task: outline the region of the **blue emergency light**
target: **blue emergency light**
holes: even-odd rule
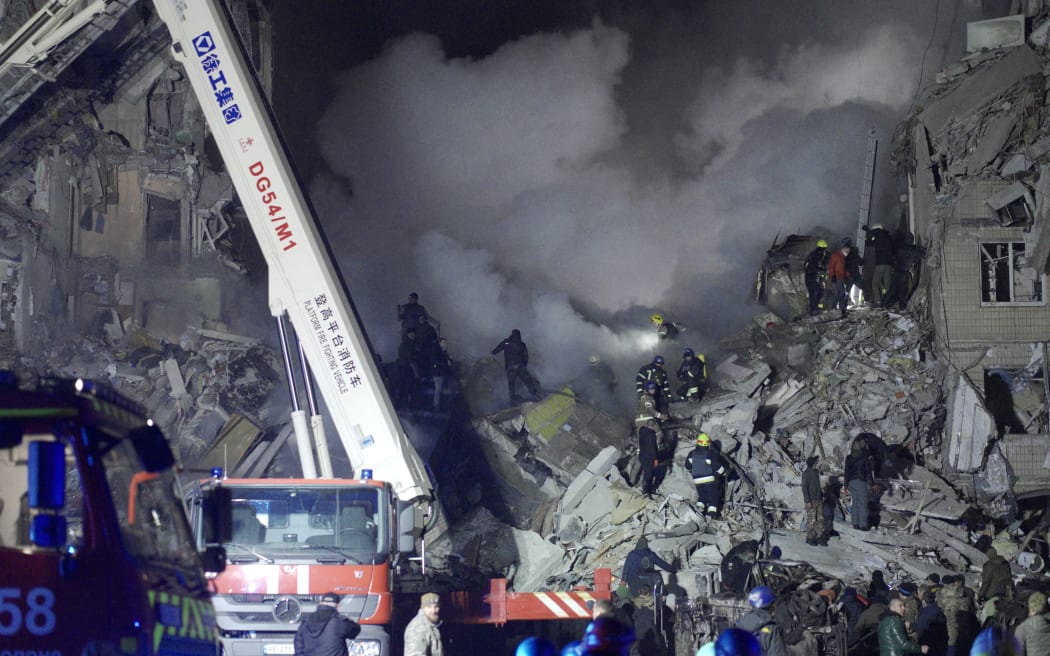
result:
[[[362,469],[360,473],[360,478],[363,480],[371,480],[373,477],[373,469]]]

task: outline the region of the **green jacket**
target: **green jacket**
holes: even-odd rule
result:
[[[921,653],[921,647],[913,641],[909,640],[907,635],[902,617],[894,613],[889,613],[880,620],[878,632],[879,646],[879,656],[903,656],[909,653]]]

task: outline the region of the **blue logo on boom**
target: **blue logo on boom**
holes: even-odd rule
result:
[[[215,101],[221,111],[224,122],[228,125],[237,121],[243,116],[235,99],[234,91],[230,86],[222,69],[222,62],[216,51],[216,43],[209,32],[205,32],[192,39],[192,43],[202,69],[211,85]]]
[[[194,48],[198,57],[205,55],[215,49],[215,43],[210,34],[210,32],[206,32],[193,39]]]

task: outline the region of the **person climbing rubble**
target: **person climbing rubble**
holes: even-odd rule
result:
[[[641,367],[638,371],[635,378],[636,393],[640,398],[645,392],[645,383],[650,382],[655,382],[664,399],[670,400],[671,396],[671,391],[667,373],[664,368],[665,360],[662,355],[656,355],[651,362]]]
[[[832,308],[838,308],[843,319],[846,315],[849,299],[848,292],[852,283],[852,279],[846,268],[846,259],[851,250],[850,245],[845,245],[830,255],[828,261],[828,276],[834,290],[834,297]]]
[[[949,575],[942,578],[943,587],[937,596],[937,601],[944,613],[946,619],[948,638],[948,656],[964,656],[969,653],[969,648],[977,632],[978,626],[972,591],[965,587],[963,575]]]
[[[842,483],[838,476],[830,476],[822,491],[822,511],[824,530],[824,534],[823,539],[826,544],[829,539],[838,535],[834,528],[836,518],[844,518],[841,507],[841,501]]]
[[[979,603],[998,597],[1013,598],[1014,594],[1014,586],[1011,568],[1008,562],[998,552],[994,547],[989,547],[986,552],[987,560],[982,568],[981,583],[977,593],[977,599]]]
[[[894,245],[893,240],[888,231],[880,224],[876,223],[869,229],[866,225],[862,228],[868,233],[865,242],[865,252],[869,257],[874,270],[871,279],[871,287],[872,301],[875,307],[884,307],[886,296],[890,290],[892,281],[894,256]]]
[[[635,426],[638,431],[650,420],[656,421],[658,426],[669,418],[665,402],[661,397],[657,382],[647,381],[643,386],[643,394],[637,399]]]
[[[804,268],[804,277],[808,295],[808,309],[811,316],[819,314],[822,308],[825,287],[828,271],[827,267],[829,254],[827,240],[819,239],[815,247],[806,258]]]
[[[668,342],[677,343],[678,337],[684,330],[684,326],[676,322],[668,320],[662,315],[658,313],[651,314],[650,320],[657,328],[657,334],[661,342],[670,341]]]
[[[677,572],[677,568],[661,558],[649,548],[647,539],[643,536],[638,541],[634,549],[627,554],[622,571],[621,578],[626,584],[632,597],[637,597],[643,585],[648,585],[655,595],[659,593],[663,586],[662,575],[655,569],[658,567],[669,573],[673,574]]]
[[[493,358],[499,353],[503,351],[509,396],[512,403],[519,403],[522,399],[516,392],[516,384],[519,379],[527,388],[533,400],[539,400],[540,386],[527,368],[529,357],[527,346],[523,341],[519,329],[513,329],[510,335],[496,346],[491,352]]]
[[[724,590],[742,595],[754,581],[753,576],[753,569],[758,560],[759,550],[759,542],[755,540],[747,540],[732,546],[722,559],[720,566],[721,579]]]
[[[717,454],[711,448],[711,441],[708,433],[700,432],[696,439],[696,446],[688,455],[685,462],[686,469],[691,473],[693,482],[696,488],[699,504],[703,513],[708,517],[714,519],[720,518],[723,500],[722,479],[726,473],[725,468]]]
[[[422,321],[432,322],[439,324],[434,318],[429,315],[425,307],[418,302],[418,294],[414,292],[409,294],[408,301],[404,304],[397,305],[397,318],[401,325],[401,329],[402,337],[410,329],[417,329]]]
[[[870,493],[873,482],[868,454],[862,442],[854,441],[851,447],[851,452],[846,458],[844,469],[844,478],[851,497],[851,519],[853,528],[863,531],[869,530],[869,511]]]
[[[846,271],[850,281],[846,286],[847,297],[851,306],[859,306],[864,302],[866,293],[861,267],[866,261],[861,257],[860,252],[853,242],[852,238],[846,237],[842,239],[842,244],[849,247],[850,251],[846,254],[845,261]]]
[[[766,586],[759,586],[752,589],[748,594],[748,603],[752,609],[743,615],[735,624],[736,628],[747,631],[756,637],[761,647],[763,656],[786,656],[786,648],[781,630],[776,622],[770,609],[775,601],[773,590]]]
[[[676,373],[677,378],[680,384],[678,391],[679,398],[695,403],[701,401],[707,389],[707,382],[706,361],[703,353],[698,354],[691,348],[684,348],[682,356],[682,361]]]
[[[662,433],[656,418],[650,418],[638,428],[639,447],[638,456],[641,469],[640,479],[643,494],[651,498],[659,484],[655,479],[657,470],[660,466],[659,455],[659,437]]]
[[[805,519],[807,527],[806,544],[813,546],[827,546],[824,524],[823,497],[820,479],[820,472],[817,466],[819,460],[819,456],[813,455],[806,459],[807,467],[801,477],[801,483],[805,508]]]

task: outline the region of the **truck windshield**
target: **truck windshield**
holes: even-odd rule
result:
[[[183,510],[177,496],[174,475],[171,470],[158,473],[149,473],[144,470],[133,446],[129,440],[121,440],[111,444],[101,457],[121,528],[121,536],[128,553],[137,560],[192,570],[199,570],[200,564]]]
[[[374,554],[386,551],[387,515],[381,488],[366,485],[328,486],[293,485],[244,486],[230,485],[233,502],[233,521],[232,544],[244,548],[227,550],[231,560],[255,555],[273,559],[329,559],[338,553],[355,562],[366,562]]]

